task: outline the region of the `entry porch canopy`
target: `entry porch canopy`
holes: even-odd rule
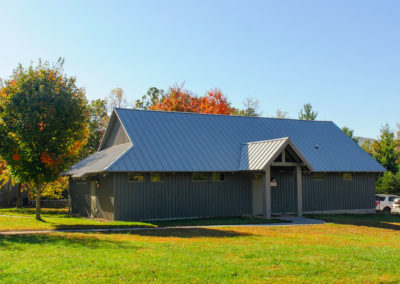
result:
[[[290,166],[296,168],[296,180],[297,202],[297,215],[302,217],[302,167],[308,168],[308,170],[313,171],[312,167],[302,154],[288,137],[252,142],[242,144],[240,164],[240,171],[262,171],[266,173],[263,176],[263,214],[265,218],[271,218],[271,166]],[[290,159],[287,159],[286,155],[290,155]]]

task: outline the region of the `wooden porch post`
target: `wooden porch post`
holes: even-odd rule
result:
[[[267,167],[263,178],[263,216],[268,219],[271,218],[271,188],[270,184],[271,178],[270,171],[270,167]]]
[[[90,182],[90,198],[91,212],[90,217],[92,218],[96,217],[96,185],[96,181],[92,180]]]
[[[296,168],[296,177],[297,195],[297,216],[301,217],[303,212],[302,205],[302,173],[301,168],[302,167],[298,166]]]

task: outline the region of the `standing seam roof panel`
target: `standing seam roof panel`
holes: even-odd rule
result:
[[[336,171],[369,172],[381,172],[385,169],[380,165],[346,135],[332,122],[310,121],[253,117],[245,117],[184,113],[115,109],[133,144],[133,149],[123,157],[124,162],[118,161],[109,170],[129,171],[237,171],[241,161],[242,144],[254,141],[259,141],[275,139],[283,137],[290,137],[291,141],[308,161],[315,171],[329,172]]]

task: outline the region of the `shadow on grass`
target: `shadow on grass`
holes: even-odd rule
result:
[[[176,226],[195,226],[216,225],[252,225],[257,224],[280,223],[285,223],[289,221],[287,221],[276,219],[267,219],[269,220],[259,218],[245,217],[221,217],[217,218],[199,218],[193,219],[171,220],[167,220],[155,221],[151,222],[151,223],[161,227]]]
[[[0,236],[0,247],[3,249],[10,249],[14,251],[19,250],[26,250],[26,244],[31,245],[48,245],[60,247],[89,248],[95,249],[104,246],[116,246],[119,248],[136,248],[131,244],[125,241],[121,241],[105,240],[94,237],[86,236],[74,236],[73,234],[65,235],[43,234],[31,234],[27,235],[6,235]]]
[[[158,227],[151,224],[146,224],[146,223],[135,225],[130,224],[125,225],[121,224],[115,224],[105,225],[104,223],[96,224],[57,224],[49,222],[47,222],[53,224],[54,230],[80,230],[101,229],[119,229],[140,228],[151,228]]]
[[[357,214],[346,214],[330,215],[326,215],[320,214],[322,215],[308,215],[308,217],[313,218],[320,219],[330,223],[349,225],[362,226],[387,229],[400,231],[400,215],[395,215],[373,214],[365,214],[361,215]]]
[[[6,208],[8,209],[0,210],[0,214],[6,215],[9,214],[23,216],[33,216],[35,213],[35,208],[23,208],[19,209],[15,208]],[[72,217],[76,217],[76,216],[69,214],[67,209],[56,209],[42,208],[40,213],[44,216],[53,217],[53,216]]]
[[[282,220],[276,219],[272,219],[268,220],[255,218],[243,217],[223,217],[219,218],[209,218],[187,219],[171,220],[151,221],[147,222],[145,221],[141,221],[133,222],[135,221],[125,222],[128,224],[124,224],[124,221],[115,221],[118,223],[111,224],[113,223],[108,224],[104,222],[97,224],[57,224],[53,223],[56,230],[65,230],[88,229],[118,229],[135,228],[174,227],[197,226],[218,225],[222,226],[227,225],[252,225],[257,224],[278,223],[282,223],[289,222]]]
[[[120,241],[105,240],[94,237],[93,234],[116,235],[130,235],[154,237],[160,238],[165,237],[186,238],[196,238],[200,237],[213,238],[232,238],[244,236],[250,236],[253,234],[226,230],[202,228],[181,228],[177,229],[173,228],[165,228],[153,229],[143,228],[143,229],[128,231],[111,231],[91,232],[68,232],[68,235],[60,234],[60,235],[51,233],[47,234],[23,234],[23,233],[16,235],[0,235],[0,247],[5,248],[12,245],[19,244],[42,244],[51,243],[62,246],[82,246],[94,248],[98,247],[104,244],[112,244],[120,246],[124,246],[127,245]],[[18,250],[18,245],[14,247]]]
[[[231,230],[225,230],[210,228],[170,228],[148,229],[144,228],[139,230],[118,232],[116,233],[121,234],[136,235],[141,236],[158,237],[162,238],[163,237],[190,238],[204,237],[209,238],[232,238],[244,236],[250,236],[253,234],[247,233],[239,232]],[[102,232],[105,234],[115,234],[116,232]]]

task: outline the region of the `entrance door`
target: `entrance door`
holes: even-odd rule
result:
[[[290,167],[281,168],[273,167],[271,169],[271,178],[276,180],[276,186],[271,186],[271,200],[272,214],[295,214],[297,209],[296,190],[296,185],[294,172],[294,168]]]
[[[91,181],[90,184],[90,195],[91,213],[91,218],[95,217],[96,215],[96,183],[95,181]]]
[[[252,188],[253,202],[252,206],[253,210],[253,216],[259,216],[263,214],[263,200],[262,202],[263,195],[263,191],[262,193],[263,187],[263,179],[262,175],[254,175],[252,179]]]

